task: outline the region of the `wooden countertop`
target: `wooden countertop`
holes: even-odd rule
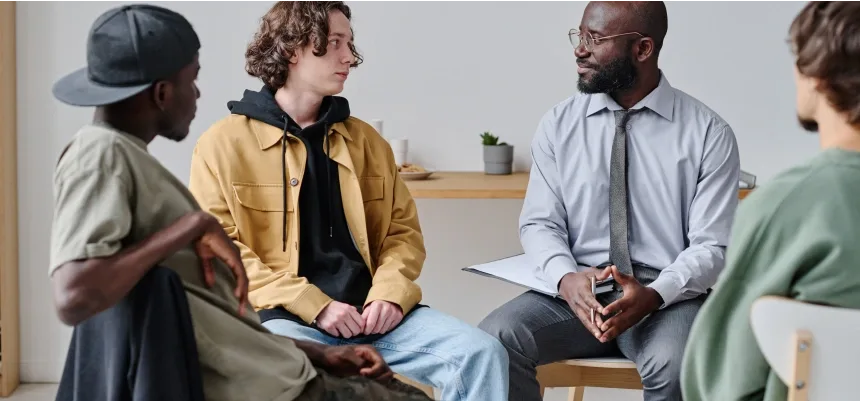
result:
[[[414,198],[448,199],[520,199],[525,197],[529,174],[525,172],[517,172],[510,175],[488,175],[480,172],[436,172],[425,180],[405,180]],[[740,189],[738,198],[743,199],[753,190],[750,189]]]

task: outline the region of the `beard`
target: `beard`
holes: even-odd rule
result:
[[[624,91],[633,87],[637,80],[637,72],[631,56],[627,56],[617,58],[604,65],[590,65],[593,71],[593,75],[590,80],[586,80],[580,75],[577,85],[579,91],[586,94],[603,93],[609,94]]]
[[[161,120],[158,124],[158,136],[174,142],[181,142],[188,136],[190,129],[190,122],[186,123],[170,115],[167,113],[162,113]]]
[[[809,132],[818,132],[819,129],[818,124],[814,119],[802,117],[798,115],[798,121],[801,127],[805,130]]]
[[[171,132],[170,132],[160,135],[164,138],[174,142],[180,142],[184,140],[187,135],[179,134],[181,133]]]
[[[188,134],[188,130],[184,131],[180,129],[171,129],[173,130],[161,131],[158,135],[173,142],[181,142],[186,138]]]

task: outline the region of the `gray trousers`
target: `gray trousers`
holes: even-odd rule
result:
[[[614,340],[605,344],[601,343],[584,327],[564,300],[529,291],[493,311],[478,326],[501,341],[508,351],[510,363],[509,400],[524,401],[541,400],[539,385],[536,378],[536,367],[558,361],[576,358],[607,357],[626,357],[635,363],[642,378],[645,401],[672,400],[681,400],[680,373],[683,352],[692,323],[706,296],[680,302],[653,313],[620,335]],[[606,305],[614,296],[606,297],[598,296],[600,303]]]

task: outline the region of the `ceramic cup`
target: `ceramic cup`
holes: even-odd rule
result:
[[[394,154],[395,162],[398,166],[401,166],[407,162],[408,148],[408,140],[400,138],[395,138],[388,140]]]

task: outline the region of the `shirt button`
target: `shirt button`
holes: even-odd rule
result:
[[[626,127],[626,130],[629,131],[632,129],[632,125],[628,124]]]
[[[290,181],[290,185],[293,186],[299,185],[298,184],[298,179],[296,178],[292,178]]]

